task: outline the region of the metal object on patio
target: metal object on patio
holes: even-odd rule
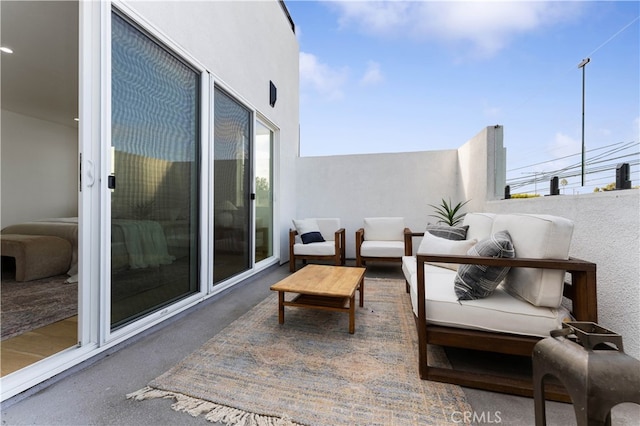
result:
[[[640,361],[624,353],[621,336],[592,322],[569,322],[564,324],[562,329],[552,331],[551,336],[542,340],[535,345],[533,353],[533,369],[535,416],[537,426],[546,425],[546,419],[544,389],[544,380],[546,376],[553,376],[564,385],[572,400],[578,426],[587,425],[611,425],[610,411],[615,405],[625,402],[640,403]]]

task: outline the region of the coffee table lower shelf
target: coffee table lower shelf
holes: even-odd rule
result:
[[[348,303],[350,298],[346,297],[335,297],[314,295],[298,294],[293,300],[284,302],[284,306],[305,307],[316,309],[335,311],[348,311],[349,309]]]
[[[303,294],[299,294],[289,301],[285,300],[284,295],[285,292],[279,292],[279,323],[284,324],[284,310],[285,306],[294,307],[315,309],[329,311],[335,311],[344,312],[349,314],[349,333],[354,335],[355,329],[355,294],[351,297],[338,297],[314,295]]]

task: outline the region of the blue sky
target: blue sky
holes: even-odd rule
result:
[[[488,125],[504,125],[504,141],[508,154],[508,178],[551,171],[579,161],[582,144],[582,70],[577,66],[586,56],[592,60],[585,68],[585,140],[587,160],[610,149],[604,147],[625,142],[637,142],[630,150],[637,153],[640,128],[640,2],[544,1],[531,2],[337,1],[323,2],[290,0],[285,2],[295,23],[300,47],[300,154],[307,156],[456,149]],[[580,186],[580,178],[569,178],[569,187]],[[638,184],[637,170],[632,167],[634,185]]]

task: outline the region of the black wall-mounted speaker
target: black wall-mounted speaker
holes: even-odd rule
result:
[[[277,89],[273,82],[271,81],[270,80],[269,87],[269,103],[271,107],[274,107],[276,103],[277,99]]]

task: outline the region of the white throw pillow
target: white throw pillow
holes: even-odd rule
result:
[[[321,233],[316,219],[293,219],[293,223],[303,243],[306,244],[316,242],[323,242],[325,241]]]
[[[477,243],[477,239],[467,240],[451,240],[435,236],[427,232],[424,236],[416,254],[456,255],[466,255],[469,250]],[[453,270],[457,270],[459,264],[451,263],[440,263],[434,262],[430,264]]]

